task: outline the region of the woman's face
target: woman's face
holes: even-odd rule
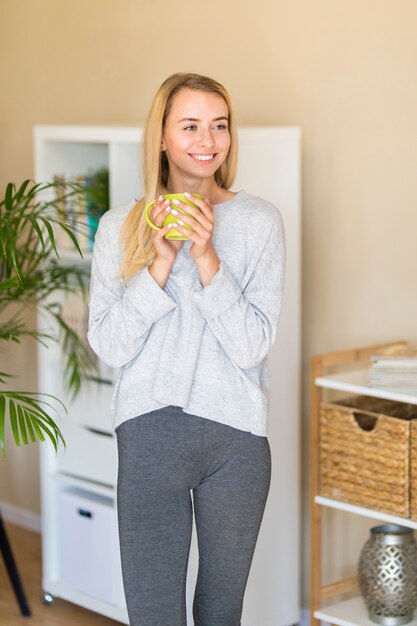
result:
[[[167,117],[162,138],[162,148],[166,154],[169,166],[169,177],[175,180],[179,177],[197,179],[214,177],[214,174],[226,158],[230,145],[230,136],[228,126],[228,106],[221,96],[212,93],[182,88],[173,98],[170,111]]]

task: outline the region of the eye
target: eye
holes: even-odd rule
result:
[[[226,130],[227,130],[228,127],[227,124],[223,123],[220,123],[215,126],[215,130],[221,130],[219,131]]]
[[[184,130],[188,131],[192,131],[197,129],[197,126],[195,125],[189,125],[185,127]]]

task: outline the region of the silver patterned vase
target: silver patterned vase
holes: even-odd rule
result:
[[[417,605],[417,545],[414,538],[412,529],[393,524],[387,524],[371,528],[369,538],[362,549],[359,561],[358,570],[359,585],[371,620],[385,626],[399,626],[412,621],[414,609]]]

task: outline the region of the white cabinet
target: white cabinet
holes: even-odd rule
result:
[[[321,621],[342,626],[370,626],[374,623],[369,620],[365,604],[359,593],[356,576],[326,585],[322,584],[323,525],[322,512],[323,507],[337,510],[374,520],[379,520],[383,523],[392,523],[417,529],[417,522],[407,519],[319,495],[319,419],[320,405],[326,393],[333,392],[341,392],[374,397],[417,405],[417,394],[392,392],[379,388],[370,387],[368,383],[369,358],[382,346],[374,345],[368,347],[318,355],[313,358],[312,367],[311,410],[311,484],[310,525],[310,612],[311,626],[318,626]],[[352,591],[356,596],[340,601],[340,596],[347,593],[352,595]],[[410,626],[417,626],[417,617],[415,617]]]
[[[301,353],[300,348],[301,235],[300,228],[300,131],[296,128],[241,128],[239,132],[239,165],[234,190],[242,189],[271,201],[280,209],[284,220],[287,246],[286,291],[277,339],[269,356],[272,389],[268,433],[273,458],[271,488],[246,590],[242,626],[278,626],[297,622],[299,618],[300,557],[299,552],[299,441]],[[119,578],[110,583],[113,592],[106,593],[77,584],[71,574],[78,563],[69,563],[62,542],[76,554],[81,548],[72,538],[79,535],[74,526],[63,523],[63,507],[77,506],[74,499],[83,499],[83,505],[77,508],[89,512],[94,507],[101,507],[100,529],[109,528],[109,551],[117,540],[116,492],[117,478],[117,446],[110,420],[110,404],[112,385],[89,385],[72,405],[62,388],[59,348],[46,349],[41,346],[39,350],[39,390],[53,394],[64,399],[69,411],[60,425],[67,442],[67,450],[61,449],[56,456],[51,444],[40,445],[43,552],[42,582],[44,590],[125,623],[128,619]],[[34,129],[35,155],[35,177],[37,181],[52,180],[56,173],[79,175],[103,166],[109,167],[111,208],[142,196],[141,173],[140,128],[110,127],[67,127],[39,126]],[[191,607],[198,566],[198,553],[194,524],[187,580],[187,610],[189,626],[193,624]],[[113,382],[116,374],[102,364],[101,375]],[[95,545],[81,557],[96,559]],[[83,541],[87,541],[88,525],[82,525]],[[92,518],[79,519],[73,516],[74,525]],[[77,255],[67,254],[66,259],[78,259]],[[80,311],[80,320],[85,320],[85,311]],[[91,571],[100,564],[91,563]]]
[[[115,606],[123,606],[124,599],[119,548],[117,537],[117,518],[112,499],[102,495],[90,493],[74,486],[58,490],[58,527],[60,572],[62,583],[68,587]]]

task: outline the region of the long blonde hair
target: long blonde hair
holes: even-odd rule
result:
[[[230,147],[226,159],[215,173],[215,179],[218,185],[228,190],[235,178],[237,163],[237,132],[230,98],[225,88],[218,82],[208,77],[191,73],[175,73],[164,81],[155,96],[145,125],[143,139],[143,173],[144,195],[130,211],[122,227],[120,234],[120,244],[124,254],[120,271],[120,275],[125,283],[138,271],[150,263],[156,257],[156,252],[152,237],[152,231],[145,220],[144,209],[147,204],[165,192],[168,179],[168,163],[165,153],[161,151],[161,144],[164,125],[171,108],[174,95],[184,88],[213,93],[222,97],[228,107],[229,119]]]

